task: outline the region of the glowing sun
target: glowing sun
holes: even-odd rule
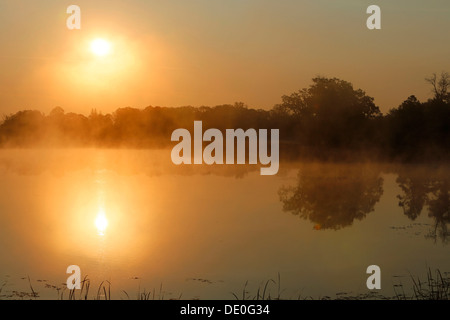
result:
[[[95,55],[100,56],[104,56],[110,53],[111,49],[111,46],[109,42],[103,39],[99,39],[101,38],[97,39],[96,39],[91,42],[91,50]]]

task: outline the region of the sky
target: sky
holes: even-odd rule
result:
[[[432,74],[450,70],[450,0],[339,0],[166,0],[106,0],[95,1],[75,0],[68,1],[56,0],[0,0],[0,116],[26,109],[35,109],[47,113],[56,106],[61,106],[65,111],[88,114],[93,108],[106,114],[125,106],[140,108],[148,106],[211,106],[241,101],[253,108],[269,109],[281,101],[281,96],[309,86],[315,76],[335,77],[348,81],[374,98],[376,103],[384,114],[413,94],[423,101],[432,96],[431,89],[424,79]],[[81,30],[70,30],[66,27],[67,7],[74,4],[81,8]],[[381,30],[370,30],[366,27],[367,7],[374,4],[381,8]],[[91,42],[97,38],[107,40],[111,47],[110,54],[98,57],[90,49]]]

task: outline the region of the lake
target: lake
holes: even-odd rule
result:
[[[286,299],[363,297],[370,292],[366,285],[368,265],[378,265],[381,269],[381,289],[370,291],[377,296],[391,297],[412,291],[411,275],[425,281],[429,268],[434,276],[436,269],[445,277],[450,270],[450,253],[448,244],[450,169],[448,165],[403,165],[372,163],[357,163],[281,162],[279,173],[273,176],[261,176],[257,166],[243,165],[188,165],[176,166],[171,162],[169,150],[42,149],[0,150],[0,299],[28,299],[33,291],[42,299],[67,298],[69,291],[64,289],[69,265],[79,265],[82,277],[90,280],[89,298],[96,298],[101,283],[111,290],[112,299],[136,299],[140,293],[150,293],[151,299],[225,299],[265,297]]]

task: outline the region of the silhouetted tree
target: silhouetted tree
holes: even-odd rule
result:
[[[112,142],[113,123],[112,118],[110,114],[103,115],[102,113],[98,113],[96,109],[93,109],[90,114],[88,118],[89,124],[89,131],[90,129],[89,135],[94,145],[99,146],[110,146]]]
[[[426,81],[432,82],[435,93],[435,97],[422,104],[415,96],[411,96],[401,104],[398,108],[390,110],[385,120],[386,124],[385,132],[390,156],[399,156],[404,160],[413,160],[421,157],[422,159],[433,158],[447,158],[448,156],[450,141],[450,103],[447,90],[448,86],[448,74],[444,72],[439,81],[435,75]]]
[[[426,81],[431,84],[433,88],[434,98],[435,99],[439,101],[443,101],[450,102],[449,100],[450,96],[449,97],[450,81],[450,74],[446,72],[442,72],[439,78],[438,77],[434,72],[431,77],[427,78],[425,78]]]
[[[282,113],[294,117],[298,122],[297,131],[303,136],[302,141],[308,144],[323,147],[341,147],[348,148],[362,145],[372,138],[370,132],[366,131],[368,121],[377,117],[381,116],[381,112],[374,102],[373,98],[366,95],[364,91],[360,89],[354,90],[352,83],[335,78],[315,77],[310,87],[302,89],[288,96],[286,95],[282,97],[282,103],[274,107],[277,113]]]
[[[54,108],[53,108],[49,114],[49,117],[55,117],[55,118],[64,116],[65,112],[64,109],[58,106]]]
[[[64,140],[63,138],[62,140],[65,146],[66,145],[84,146],[88,145],[92,142],[90,135],[90,126],[88,118],[84,115],[72,113],[68,113],[64,115],[62,128]]]
[[[8,116],[5,116],[2,124],[0,128],[0,133],[3,143],[9,145],[31,146],[39,143],[45,128],[44,123],[45,117],[41,112],[34,110],[24,110]]]
[[[406,154],[409,156],[416,152],[417,148],[424,142],[424,138],[423,134],[425,126],[425,110],[423,104],[414,96],[409,96],[398,108],[390,110],[387,116],[388,122],[388,129],[389,141],[392,154]]]

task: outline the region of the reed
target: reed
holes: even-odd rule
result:
[[[263,283],[259,285],[257,289],[255,294],[251,294],[247,289],[248,283],[248,279],[245,283],[242,292],[242,296],[240,297],[235,293],[231,291],[232,296],[237,300],[282,300],[282,292],[285,291],[281,289],[281,276],[278,271],[277,281],[270,279],[267,280]],[[276,286],[276,295],[272,297],[271,293],[272,285]],[[301,294],[296,298],[301,300]]]
[[[433,273],[430,268],[428,268],[426,277],[426,281],[421,281],[419,277],[415,278],[412,275],[411,277],[413,285],[414,298],[418,300],[450,300],[450,277],[444,277],[439,269],[438,269]]]
[[[249,280],[245,282],[240,293],[231,292],[231,295],[237,300],[303,300],[307,299],[316,300],[389,300],[393,299],[402,300],[450,300],[450,273],[442,272],[438,268],[434,272],[428,267],[424,280],[417,276],[409,275],[410,286],[403,283],[393,284],[394,296],[389,297],[373,291],[365,293],[353,294],[345,292],[339,292],[334,299],[328,296],[316,298],[299,295],[293,298],[283,296],[283,290],[281,284],[281,276],[279,272],[276,279],[277,280],[269,279],[259,284],[254,294],[249,289]],[[65,283],[60,286],[46,284],[45,288],[51,288],[57,291],[58,300],[113,300],[111,289],[111,282],[107,280],[102,281],[99,285],[94,295],[90,292],[91,286],[91,281],[86,274],[81,283],[81,288],[68,290]],[[29,292],[22,292],[14,291],[10,294],[5,294],[4,290],[7,283],[5,280],[0,286],[0,300],[4,298],[35,299],[39,298],[39,293],[35,291],[29,276],[23,280],[28,280]],[[135,298],[137,300],[165,300],[165,293],[162,282],[158,290],[154,288],[153,290],[141,289],[140,283]],[[126,296],[126,299],[131,300],[132,296],[124,290],[120,291]],[[169,300],[181,300],[182,294],[178,296]]]

